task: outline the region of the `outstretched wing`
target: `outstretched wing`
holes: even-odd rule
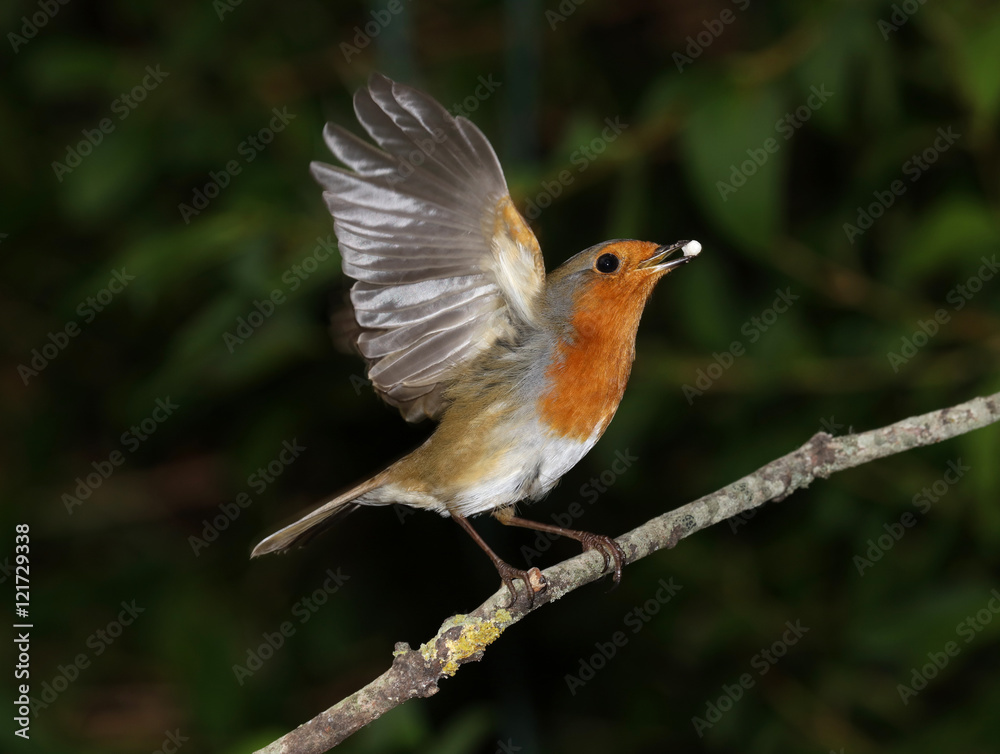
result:
[[[312,162],[312,173],[325,190],[323,195],[333,216],[345,274],[356,280],[350,294],[359,330],[357,346],[369,365],[368,375],[379,395],[411,421],[437,417],[444,407],[443,391],[466,363],[513,326],[532,323],[544,282],[544,269],[537,239],[512,204],[499,162],[487,138],[465,117],[454,117],[428,95],[375,73],[353,99],[358,120],[381,150],[334,124],[327,124],[323,137],[333,153],[348,169]]]

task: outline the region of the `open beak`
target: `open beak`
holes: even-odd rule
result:
[[[638,263],[635,268],[660,272],[666,272],[687,263],[696,257],[701,252],[701,244],[696,241],[679,241],[671,245],[665,245],[658,247],[650,257]],[[676,255],[680,251],[680,256]]]

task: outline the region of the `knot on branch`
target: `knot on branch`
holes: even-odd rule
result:
[[[764,481],[766,489],[765,500],[782,501],[798,489],[807,488],[816,477],[826,478],[836,470],[837,450],[832,445],[836,441],[830,434],[821,431],[817,433],[804,445],[797,450],[767,465],[758,471],[758,476]]]
[[[811,463],[816,477],[827,478],[832,473],[837,457],[836,450],[830,445],[834,438],[828,432],[817,432],[810,440],[808,445]]]

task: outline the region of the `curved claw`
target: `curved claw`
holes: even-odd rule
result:
[[[614,564],[613,582],[617,585],[621,579],[623,566],[627,562],[624,552],[615,540],[610,536],[588,533],[584,533],[580,540],[584,551],[591,550],[596,550],[603,556],[603,562],[602,572],[607,570],[613,558]]]
[[[534,605],[534,594],[543,590],[548,586],[545,578],[537,567],[533,567],[527,570],[516,569],[503,561],[499,561],[496,566],[502,582],[507,588],[510,594],[510,599],[504,608],[510,609],[518,599],[518,594],[514,583],[514,579],[520,579],[525,583],[529,609]]]

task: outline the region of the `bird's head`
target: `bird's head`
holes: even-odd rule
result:
[[[683,241],[668,245],[632,240],[614,240],[602,243],[581,252],[568,260],[548,277],[546,293],[550,309],[585,337],[590,331],[634,333],[646,302],[657,282],[666,274],[690,261],[701,252],[701,245],[696,241]]]

